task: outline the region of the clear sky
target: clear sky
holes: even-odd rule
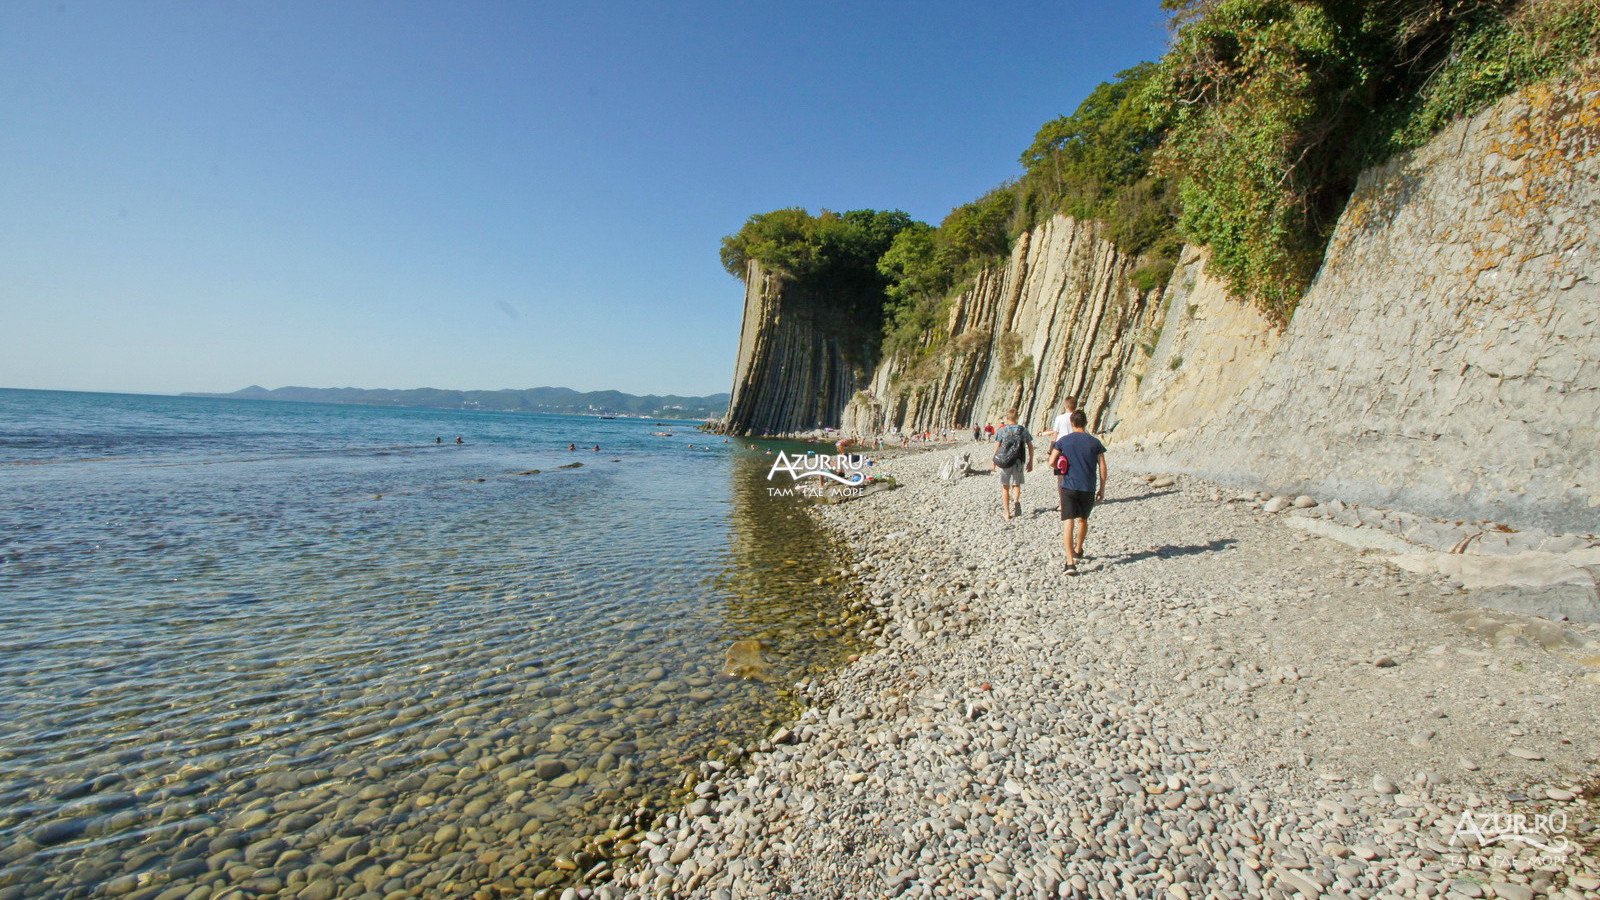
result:
[[[718,265],[718,241],[751,214],[781,207],[899,208],[929,222],[1021,171],[1016,159],[1043,121],[1071,111],[1097,82],[1163,51],[1168,35],[1156,0],[1033,3],[485,2],[8,2],[0,3],[0,386],[141,392],[222,391],[259,385],[480,388],[551,386],[697,395],[728,390],[741,317],[742,287]]]

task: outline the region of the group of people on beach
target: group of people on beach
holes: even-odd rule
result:
[[[1057,482],[1066,575],[1078,575],[1078,562],[1086,558],[1084,550],[1090,514],[1095,504],[1104,498],[1107,476],[1106,449],[1102,442],[1087,431],[1088,417],[1078,406],[1075,396],[1064,401],[1065,410],[1054,419],[1052,430],[1045,433],[1051,440],[1046,466],[1056,477]],[[1004,424],[994,431],[995,452],[991,467],[999,475],[1003,519],[1008,523],[1022,514],[1021,495],[1026,473],[1033,470],[1035,459],[1035,439],[1025,426],[1018,424],[1019,412],[1013,407],[1007,411]]]

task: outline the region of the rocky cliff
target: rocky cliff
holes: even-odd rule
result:
[[[779,434],[837,425],[852,394],[866,382],[875,363],[881,338],[879,322],[841,313],[831,298],[818,296],[752,259],[746,266],[744,315],[731,399],[720,429],[733,434]]]
[[[864,436],[893,428],[924,430],[1000,421],[1008,408],[1016,406],[1023,422],[1042,429],[1061,410],[1060,400],[1075,395],[1101,426],[1143,339],[1159,312],[1161,290],[1139,291],[1131,281],[1135,262],[1103,238],[1101,225],[1057,216],[1020,238],[1006,267],[981,272],[973,285],[952,301],[941,333],[930,335],[929,348],[915,358],[890,359],[877,369],[868,388],[852,399],[841,424],[845,432]]]
[[[1532,88],[1448,129],[1426,146],[1365,174],[1341,219],[1318,278],[1282,336],[1253,341],[1237,327],[1212,327],[1227,302],[1204,285],[1191,301],[1176,301],[1142,383],[1122,404],[1126,426],[1116,432],[1143,465],[1173,468],[1230,481],[1456,516],[1586,531],[1600,527],[1600,242],[1600,82],[1589,79],[1562,88]],[[1223,371],[1233,375],[1221,391],[1199,387]],[[1199,362],[1191,378],[1166,378]]]
[[[1045,427],[1066,395],[1076,395],[1122,461],[1139,466],[1197,473],[1222,482],[1409,508],[1438,515],[1590,531],[1600,528],[1600,120],[1600,82],[1591,78],[1523,91],[1364,175],[1338,225],[1317,279],[1286,329],[1279,330],[1205,273],[1205,252],[1189,247],[1165,287],[1142,292],[1131,282],[1134,263],[1104,239],[1097,225],[1056,217],[1020,239],[1006,267],[986,271],[950,305],[943,327],[916,358],[894,358],[859,376],[823,331],[801,336],[762,289],[749,292],[734,403],[762,406],[739,387],[777,385],[770,404],[784,415],[746,416],[746,430],[786,430],[823,423],[863,436],[891,429],[941,428],[995,420],[1012,404],[1037,431]],[[764,346],[784,348],[766,360]]]

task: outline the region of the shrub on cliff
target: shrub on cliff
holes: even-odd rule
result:
[[[1139,254],[1158,247],[1158,254],[1176,256],[1176,243],[1165,240],[1174,230],[1176,212],[1175,197],[1166,180],[1151,172],[1151,159],[1163,140],[1167,124],[1163,105],[1151,102],[1149,95],[1159,70],[1155,63],[1142,63],[1097,86],[1072,114],[1045,123],[1020,159],[1025,171],[1018,184],[1018,220],[1029,228],[1058,212],[1083,220],[1098,220],[1107,224],[1107,237],[1127,254]]]
[[[751,216],[739,231],[722,239],[721,260],[727,271],[743,279],[748,261],[755,260],[843,311],[859,317],[874,331],[882,313],[887,279],[879,272],[878,261],[891,246],[897,235],[914,224],[909,215],[901,211],[857,210],[840,213],[824,210],[816,216],[801,208],[787,208]]]
[[[885,352],[929,361],[943,347],[946,305],[983,267],[1002,264],[1017,236],[1057,213],[1101,221],[1108,239],[1139,259],[1133,282],[1142,291],[1165,285],[1183,240],[1210,246],[1212,271],[1278,321],[1286,323],[1321,263],[1328,240],[1361,171],[1404,149],[1418,146],[1456,117],[1470,115],[1524,85],[1562,73],[1600,48],[1600,0],[1162,0],[1174,17],[1174,44],[1160,62],[1137,65],[1096,88],[1072,114],[1045,123],[1021,157],[1023,176],[951,211],[937,229],[912,221],[903,213],[862,210],[841,214],[789,209],[754,216],[722,243],[722,263],[737,276],[752,258],[814,288],[841,293],[871,323],[882,317]]]
[[[874,275],[878,258],[887,250],[897,234],[913,223],[909,215],[901,211],[855,210],[840,214],[826,209],[814,217],[804,208],[786,208],[751,216],[736,234],[723,237],[720,257],[725,268],[736,277],[744,277],[747,260],[754,259],[797,280],[806,281],[837,275],[849,276]]]
[[[1182,234],[1211,248],[1211,265],[1239,295],[1250,298],[1279,321],[1287,321],[1320,265],[1328,239],[1360,172],[1398,150],[1420,144],[1455,117],[1478,111],[1518,87],[1563,71],[1600,41],[1600,6],[1593,0],[1343,0],[1165,0],[1181,25],[1150,92],[1152,115],[1171,124],[1157,155],[1156,170],[1179,182]]]
[[[890,354],[914,353],[937,348],[941,336],[935,327],[942,319],[946,300],[972,279],[981,269],[1003,262],[1011,250],[1017,201],[1015,190],[1004,184],[973,201],[954,208],[935,229],[919,222],[901,231],[878,261],[878,271],[886,280],[884,318],[884,352]]]

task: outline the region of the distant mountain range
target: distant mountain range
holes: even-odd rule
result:
[[[616,391],[581,392],[562,387],[464,391],[427,388],[403,389],[318,388],[288,386],[270,390],[253,385],[231,393],[185,393],[186,396],[271,400],[453,410],[462,409],[534,413],[579,414],[608,414],[663,418],[700,419],[721,417],[726,411],[731,395],[725,393],[699,397],[646,395],[639,396]]]

